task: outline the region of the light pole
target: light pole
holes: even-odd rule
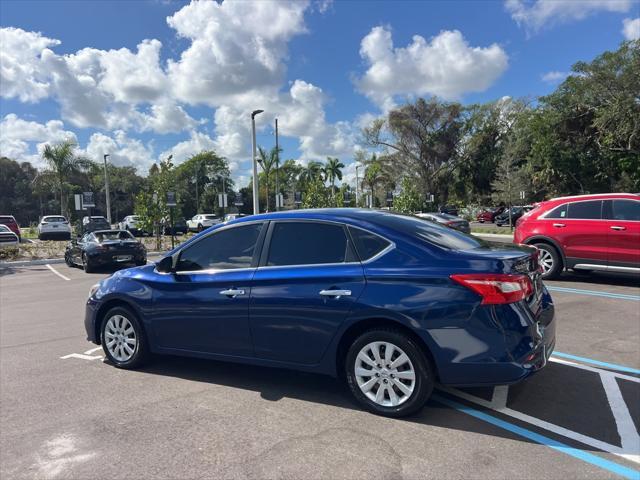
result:
[[[104,163],[105,185],[106,194],[106,198],[107,220],[110,225],[111,223],[110,197],[109,182],[107,163],[107,158],[111,154],[103,154]]]
[[[358,168],[361,166],[356,164],[355,168],[356,170],[356,207],[360,206],[359,205],[359,185]]]
[[[276,211],[279,211],[280,202],[279,179],[279,154],[278,131],[278,120],[276,117],[275,122],[275,134],[276,156]]]
[[[259,213],[258,182],[258,178],[256,142],[255,116],[263,112],[264,110],[259,109],[253,111],[251,115],[252,127],[252,148],[253,170],[253,211],[254,215]]]

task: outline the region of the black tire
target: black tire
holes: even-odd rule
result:
[[[92,273],[94,272],[94,268],[91,264],[85,253],[83,253],[82,256],[82,265],[85,273]]]
[[[200,232],[203,230],[203,225],[201,224],[199,224],[197,228],[197,231]]]
[[[541,252],[540,253],[541,257],[547,253],[550,257],[552,264],[550,268],[543,268],[542,278],[546,280],[551,279],[557,278],[563,270],[562,260],[556,248],[548,244],[544,243],[538,243],[533,245],[538,248]]]
[[[127,369],[134,369],[144,364],[149,359],[150,354],[145,331],[142,327],[141,323],[133,312],[128,308],[119,306],[111,309],[105,314],[102,320],[100,330],[100,337],[102,346],[106,357],[112,364],[118,368]],[[115,357],[110,350],[105,340],[108,335],[106,331],[109,319],[115,316],[121,316],[126,318],[132,327],[137,341],[132,356],[127,360],[121,360]]]
[[[352,343],[346,355],[344,367],[347,383],[354,397],[360,405],[370,412],[387,417],[401,417],[413,414],[423,408],[432,393],[435,383],[434,370],[429,360],[422,350],[409,336],[396,330],[380,328],[368,331],[362,334]],[[366,346],[373,342],[388,342],[400,349],[408,356],[415,373],[415,384],[412,393],[401,404],[394,406],[384,406],[367,397],[359,387],[355,373],[356,363],[359,352]],[[390,384],[395,380],[389,380]]]
[[[70,255],[69,252],[65,252],[64,258],[65,262],[68,267],[74,267],[75,265],[72,260]]]

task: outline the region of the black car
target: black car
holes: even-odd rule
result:
[[[72,240],[67,246],[65,253],[65,261],[68,266],[82,266],[86,273],[93,271],[96,267],[128,263],[145,266],[147,253],[144,245],[137,240],[127,230],[99,230],[87,233],[80,238]]]
[[[100,230],[110,230],[111,226],[105,217],[101,216],[90,216],[92,217],[85,216],[82,220],[82,232],[83,234],[92,232]]]
[[[533,206],[512,206],[511,209],[511,224],[515,226],[516,221],[521,217],[527,212],[533,208]],[[509,209],[506,209],[504,212],[496,216],[494,221],[497,226],[509,225]]]
[[[420,213],[415,215],[418,217],[430,221],[444,225],[464,233],[470,234],[471,231],[469,222],[459,217],[447,214],[433,212],[435,213]]]
[[[188,227],[185,218],[180,218],[178,219],[174,219],[173,224],[173,230],[171,226],[171,221],[168,219],[163,222],[163,231],[164,235],[179,235],[186,234],[188,231]]]
[[[444,205],[439,208],[439,213],[446,214],[454,216],[458,216],[458,208],[454,206],[448,205]]]

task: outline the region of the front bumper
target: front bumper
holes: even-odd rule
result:
[[[100,344],[99,335],[96,326],[96,320],[99,308],[100,305],[98,301],[92,298],[89,298],[86,303],[85,312],[84,324],[87,337],[87,340],[91,342],[96,344]]]

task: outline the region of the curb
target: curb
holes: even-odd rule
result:
[[[472,231],[472,235],[480,237],[494,238],[499,239],[506,239],[513,240],[513,235],[503,234],[480,233],[473,232]]]
[[[64,258],[53,258],[51,259],[42,259],[28,260],[5,262],[0,262],[0,268],[7,268],[29,266],[34,266],[50,264],[60,264],[65,262]],[[146,255],[158,256],[163,254],[167,252],[149,251]]]

